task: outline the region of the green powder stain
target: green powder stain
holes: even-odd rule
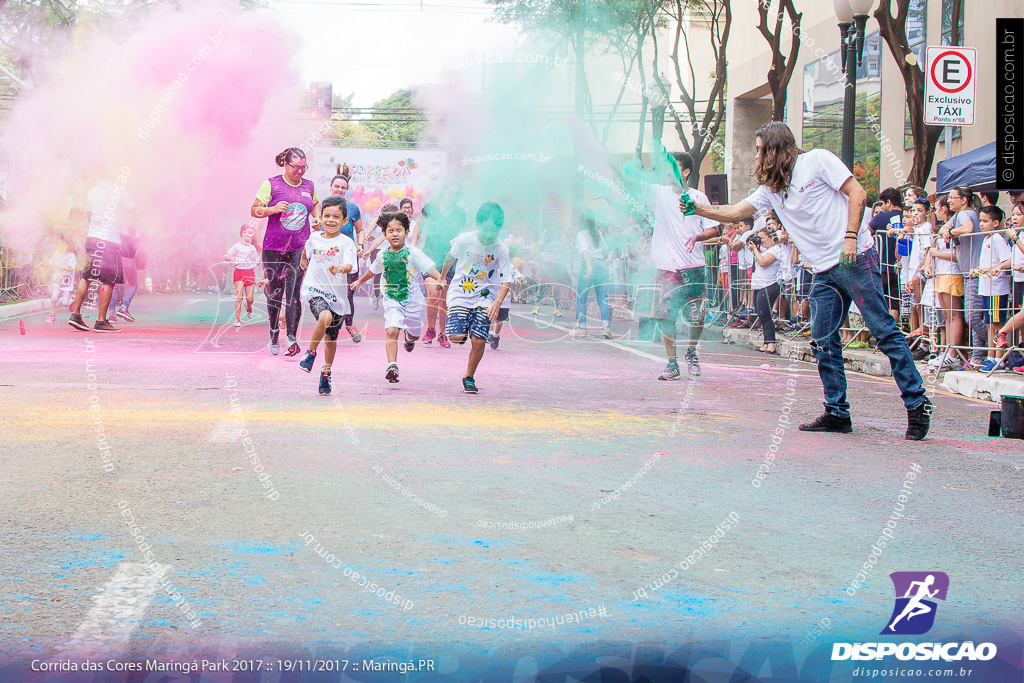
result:
[[[406,246],[397,252],[390,249],[385,249],[383,257],[383,273],[385,284],[385,291],[389,299],[403,304],[407,301],[409,293],[408,260],[410,251]]]

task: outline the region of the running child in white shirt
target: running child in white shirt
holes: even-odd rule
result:
[[[243,296],[245,300],[247,318],[251,320],[253,316],[253,307],[254,289],[257,284],[261,286],[268,284],[268,280],[260,280],[258,284],[255,278],[255,267],[261,262],[258,251],[254,244],[255,240],[255,229],[247,225],[242,225],[240,231],[241,240],[230,247],[224,255],[224,260],[232,263],[234,267],[233,280],[235,287],[235,327],[241,327],[241,320],[240,316]]]
[[[349,286],[354,290],[375,275],[381,275],[382,292],[386,333],[386,351],[389,364],[384,377],[393,384],[399,381],[397,358],[398,339],[400,332],[404,331],[404,347],[408,353],[413,350],[421,332],[425,298],[420,286],[421,277],[427,276],[439,281],[440,276],[433,261],[416,247],[406,244],[410,229],[410,220],[404,212],[383,214],[384,236],[390,247],[380,250],[367,270]]]
[[[462,233],[451,241],[451,248],[442,266],[442,277],[454,266],[454,276],[447,295],[446,335],[454,343],[462,344],[470,338],[471,346],[467,368],[463,381],[463,388],[466,393],[474,394],[479,393],[473,377],[483,355],[489,335],[490,324],[498,318],[501,305],[507,295],[512,278],[511,258],[507,247],[497,237],[504,223],[504,211],[495,202],[486,202],[479,208],[475,220],[478,231]]]
[[[71,303],[74,286],[74,272],[77,267],[77,256],[73,242],[68,234],[61,234],[61,243],[58,250],[50,260],[50,264],[54,270],[51,283],[50,316],[45,322],[49,324],[56,322],[56,306],[68,307]]]
[[[331,368],[336,352],[338,335],[344,318],[351,311],[348,300],[347,275],[356,265],[356,246],[351,238],[341,233],[341,227],[346,221],[344,197],[332,196],[325,199],[321,208],[322,231],[312,231],[305,244],[299,265],[305,271],[299,296],[317,319],[305,357],[298,366],[307,373],[311,372],[320,341],[326,336],[325,349],[325,360],[319,381],[319,395],[331,394]]]

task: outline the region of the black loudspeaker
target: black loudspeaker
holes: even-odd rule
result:
[[[728,179],[726,174],[709,174],[704,177],[704,191],[712,205],[728,205]]]

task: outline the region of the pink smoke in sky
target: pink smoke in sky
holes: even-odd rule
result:
[[[172,248],[180,248],[185,230],[209,243],[214,254],[238,240],[239,225],[249,221],[249,210],[260,183],[280,171],[272,160],[285,147],[301,146],[311,127],[297,116],[303,88],[296,62],[301,40],[263,13],[240,10],[235,2],[217,0],[185,3],[180,10],[163,5],[136,18],[120,18],[101,30],[83,26],[48,81],[21,93],[0,141],[10,162],[8,200],[2,225],[12,245],[26,250],[66,226],[69,208],[84,210],[87,191],[99,182],[127,175],[126,189],[135,204],[135,223],[152,259],[158,260]],[[80,247],[85,236],[74,232]]]

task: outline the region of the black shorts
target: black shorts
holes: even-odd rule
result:
[[[510,309],[505,307],[500,307],[496,322],[506,322],[509,318],[509,313]]]
[[[87,238],[85,246],[86,253],[85,264],[81,272],[82,278],[88,281],[97,280],[102,284],[112,285],[124,283],[121,260],[120,245],[112,242],[91,238]]]
[[[325,333],[326,338],[332,341],[337,341],[344,316],[332,310],[326,300],[321,297],[312,297],[309,301],[308,305],[311,312],[316,319],[319,319],[321,313],[326,310],[331,312],[332,316],[332,321],[327,327]]]

